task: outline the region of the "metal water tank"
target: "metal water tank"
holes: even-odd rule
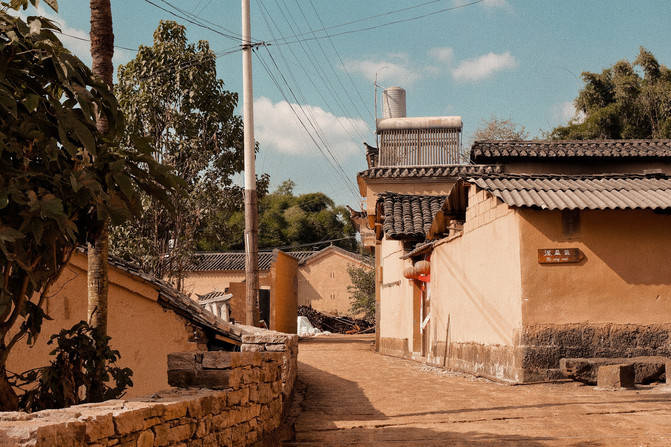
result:
[[[400,87],[388,87],[383,92],[383,118],[401,118],[406,117],[406,91]]]

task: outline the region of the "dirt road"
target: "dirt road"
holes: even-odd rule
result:
[[[283,446],[537,446],[671,446],[671,389],[661,386],[622,391],[603,391],[573,383],[514,386],[497,384],[480,379],[448,373],[413,362],[380,355],[371,351],[372,337],[331,336],[302,342],[299,348],[299,380],[303,385],[303,398],[295,407],[301,409],[295,421],[295,441],[287,442]]]

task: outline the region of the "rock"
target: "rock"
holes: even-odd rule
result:
[[[598,367],[597,380],[597,385],[601,388],[615,389],[624,388],[633,388],[635,373],[633,364],[621,364],[619,365],[606,365]]]
[[[670,360],[664,357],[649,356],[649,357],[615,358],[562,358],[560,361],[560,369],[563,375],[574,380],[588,384],[593,385],[597,384],[597,378],[598,368],[602,366],[609,365],[627,364],[633,365],[635,377],[634,378],[635,383],[646,384],[659,380],[665,372],[665,363]]]

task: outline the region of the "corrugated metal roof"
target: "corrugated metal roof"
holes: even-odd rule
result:
[[[379,195],[377,203],[382,205],[384,220],[383,227],[385,234],[389,239],[404,240],[424,240],[426,234],[430,229],[434,217],[440,209],[446,198],[444,195],[435,196],[425,195],[408,195],[386,192]]]
[[[195,255],[194,265],[188,270],[193,272],[212,271],[245,271],[245,252],[213,252],[211,253],[199,253]],[[272,252],[258,252],[258,267],[260,271],[269,271],[272,259]],[[293,251],[291,252],[285,252],[301,262],[318,252],[316,251]]]
[[[456,177],[472,175],[493,174],[502,172],[502,167],[493,165],[436,165],[434,166],[413,166],[391,167],[376,167],[365,170],[359,173],[359,177],[368,179],[383,178],[413,178],[436,177]]]
[[[474,142],[471,148],[471,161],[475,163],[493,163],[511,159],[564,158],[671,158],[671,139],[644,139],[640,140],[543,140],[527,141],[495,141],[491,140]]]
[[[517,207],[535,207],[552,210],[577,209],[671,209],[671,179],[664,176],[651,177],[627,174],[623,175],[577,176],[527,175],[506,175],[469,178],[469,182],[473,183],[480,188],[488,191],[509,205]]]

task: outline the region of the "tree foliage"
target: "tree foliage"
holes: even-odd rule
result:
[[[179,277],[191,258],[198,229],[222,209],[238,207],[243,192],[231,184],[231,176],[242,170],[243,156],[243,134],[242,121],[234,112],[238,98],[236,93],[225,90],[223,81],[216,76],[216,57],[206,40],[193,44],[187,42],[185,27],[171,21],[161,21],[154,33],[153,46],[141,46],[136,57],[127,64],[119,67],[116,93],[127,120],[124,141],[127,145],[137,137],[148,138],[155,159],[173,168],[184,184],[184,196],[174,204],[174,213],[148,196],[142,199],[142,214],[126,224],[112,229],[111,248],[113,253],[124,258],[138,260],[150,272],[159,277]]]
[[[565,126],[560,126],[551,131],[551,137],[557,139],[613,139],[636,138],[671,138],[671,70],[658,62],[651,52],[641,47],[639,54],[633,63],[623,59],[600,73],[582,72],[582,78],[585,84],[574,102],[576,109],[585,118],[581,120],[573,120]]]
[[[139,144],[130,149],[118,148],[116,137],[124,125],[117,103],[108,87],[94,78],[89,68],[64,48],[54,33],[58,28],[52,21],[38,17],[28,17],[25,21],[2,10],[0,14],[0,173],[0,317],[0,408],[15,409],[18,402],[15,391],[8,384],[5,366],[11,348],[26,336],[31,344],[40,331],[42,321],[46,316],[42,308],[48,287],[57,279],[77,244],[92,240],[99,234],[106,219],[118,223],[139,210],[139,195],[142,190],[164,199],[174,183],[171,176]],[[96,113],[108,118],[111,130],[103,136],[96,129]],[[26,6],[26,1],[16,3],[15,7]],[[9,4],[0,2],[5,9]]]
[[[475,131],[472,137],[473,141],[486,140],[526,140],[529,138],[529,134],[524,126],[515,123],[509,119],[499,119],[494,116],[487,121],[482,120],[481,126]]]
[[[350,294],[350,302],[351,304],[350,311],[355,315],[363,313],[366,320],[374,320],[375,316],[375,270],[349,265],[348,272],[352,285],[348,286],[348,291]]]
[[[335,205],[332,199],[322,193],[294,194],[294,181],[286,180],[272,193],[262,195],[259,201],[259,249],[279,247],[297,247],[303,249],[319,248],[319,242],[327,241],[323,245],[331,244],[330,240],[337,239],[333,244],[354,252],[358,245],[354,238],[355,230],[348,210],[344,207]],[[210,221],[202,232],[198,247],[202,250],[237,250],[243,248],[244,212],[240,208],[230,213],[221,212],[217,218]],[[227,234],[225,239],[217,238],[218,234]],[[303,247],[299,246],[314,243],[315,245]]]
[[[24,390],[19,399],[19,406],[25,411],[38,411],[46,409],[61,408],[79,404],[103,401],[122,397],[128,387],[132,387],[132,371],[128,368],[118,367],[116,363],[120,358],[120,352],[109,347],[110,337],[101,334],[84,321],[80,321],[70,329],[63,329],[57,334],[51,336],[47,344],[52,345],[55,341],[56,347],[49,354],[56,357],[48,366],[31,370],[13,378],[14,385]],[[101,388],[96,384],[102,384]]]

